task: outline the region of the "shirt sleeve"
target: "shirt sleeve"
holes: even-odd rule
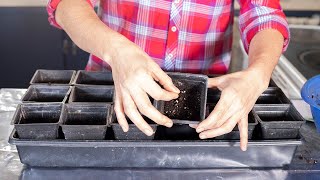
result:
[[[285,51],[288,45],[290,37],[290,34],[287,21],[285,15],[282,10],[279,0],[238,0],[240,5],[239,26],[241,35],[241,39],[247,53],[249,50],[249,46],[252,39],[258,32],[267,29],[274,29],[279,31],[283,35],[284,39],[283,51]]]
[[[48,0],[47,7],[46,7],[48,15],[48,20],[51,25],[60,29],[62,29],[56,21],[55,16],[55,12],[58,5],[61,1],[62,0]],[[89,6],[94,7],[94,5],[96,1],[97,0],[85,0],[91,5]]]

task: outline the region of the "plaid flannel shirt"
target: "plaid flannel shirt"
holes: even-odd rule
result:
[[[232,29],[234,14],[234,0],[100,0],[98,15],[105,24],[112,29],[120,33],[133,42],[138,45],[156,62],[166,71],[173,71],[208,74],[223,74],[227,72],[230,63],[232,43]],[[289,34],[288,25],[283,12],[281,8],[279,0],[238,0],[240,5],[239,26],[242,41],[246,51],[248,51],[250,43],[255,34],[264,29],[276,29],[282,34],[285,40],[283,50],[285,50],[289,41]],[[107,63],[93,55],[91,55],[87,65],[86,70],[95,71],[102,71],[110,68]],[[60,0],[49,0],[47,7],[49,18],[49,22],[56,27],[60,27],[55,20],[55,11]],[[93,7],[95,0],[85,0]]]

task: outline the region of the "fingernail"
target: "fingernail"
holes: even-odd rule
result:
[[[124,126],[126,127],[122,127],[122,129],[124,132],[128,132],[128,127]]]
[[[167,127],[172,127],[173,126],[173,122],[171,121],[172,122],[168,122],[164,125]]]
[[[144,133],[148,136],[149,136],[153,135],[153,131],[149,129],[144,129]]]
[[[208,137],[205,135],[200,135],[200,139],[206,139]]]
[[[176,87],[174,86],[175,91],[176,93],[180,93],[180,90]]]
[[[247,146],[245,146],[241,149],[244,151],[246,151],[247,150]]]
[[[189,127],[194,128],[194,129],[198,127],[197,126],[196,124],[189,124]]]
[[[204,131],[204,128],[198,128],[197,130],[196,128],[196,132],[200,133],[200,132]]]

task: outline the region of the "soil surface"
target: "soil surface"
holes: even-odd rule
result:
[[[204,89],[206,85],[202,82],[189,80],[179,80],[173,79],[173,82],[175,85],[180,91],[180,93],[178,99],[172,100],[173,101],[164,102],[164,114],[168,117],[172,119],[200,121],[200,109],[202,89]]]

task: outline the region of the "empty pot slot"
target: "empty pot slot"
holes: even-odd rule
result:
[[[112,86],[77,86],[73,87],[70,97],[69,102],[113,102],[114,91],[114,87]]]
[[[70,90],[70,87],[68,86],[56,86],[38,85],[31,85],[28,89],[26,93],[22,99],[22,101],[29,102],[64,102],[66,99]]]
[[[217,104],[210,104],[212,103],[206,105],[206,116],[207,118],[214,109],[216,105]]]
[[[192,129],[189,125],[185,124],[175,124],[170,128],[168,128],[164,126],[159,126],[157,132],[158,136],[158,139],[165,140],[200,140],[199,135],[193,127]]]
[[[219,100],[221,95],[221,91],[219,89],[215,88],[209,88],[207,94],[207,103],[213,104],[217,104]]]
[[[189,124],[191,121],[197,123],[205,118],[205,107],[207,92],[207,77],[205,76],[185,74],[173,73],[168,75],[171,77],[175,86],[180,90],[179,98],[169,101],[160,101],[155,104],[158,110],[171,119],[173,119],[174,123],[178,123]]]
[[[288,105],[289,106],[285,106],[257,107],[253,107],[256,112],[261,128],[261,134],[263,139],[279,139],[296,138],[299,134],[299,130],[301,126],[304,122],[304,120],[297,110],[291,105],[290,106]]]
[[[33,84],[39,83],[58,84],[71,84],[71,82],[75,74],[75,71],[71,70],[37,70],[32,79],[30,83]]]
[[[62,107],[62,104],[54,104],[32,103],[27,104],[20,104],[17,109],[13,119],[14,126],[18,133],[20,138],[33,139],[53,139],[57,138],[59,125],[58,125]]]
[[[256,104],[290,104],[290,101],[279,88],[269,88],[257,99]]]
[[[76,78],[75,84],[80,84],[97,85],[112,85],[114,84],[111,72],[101,72],[83,71],[78,71]]]

